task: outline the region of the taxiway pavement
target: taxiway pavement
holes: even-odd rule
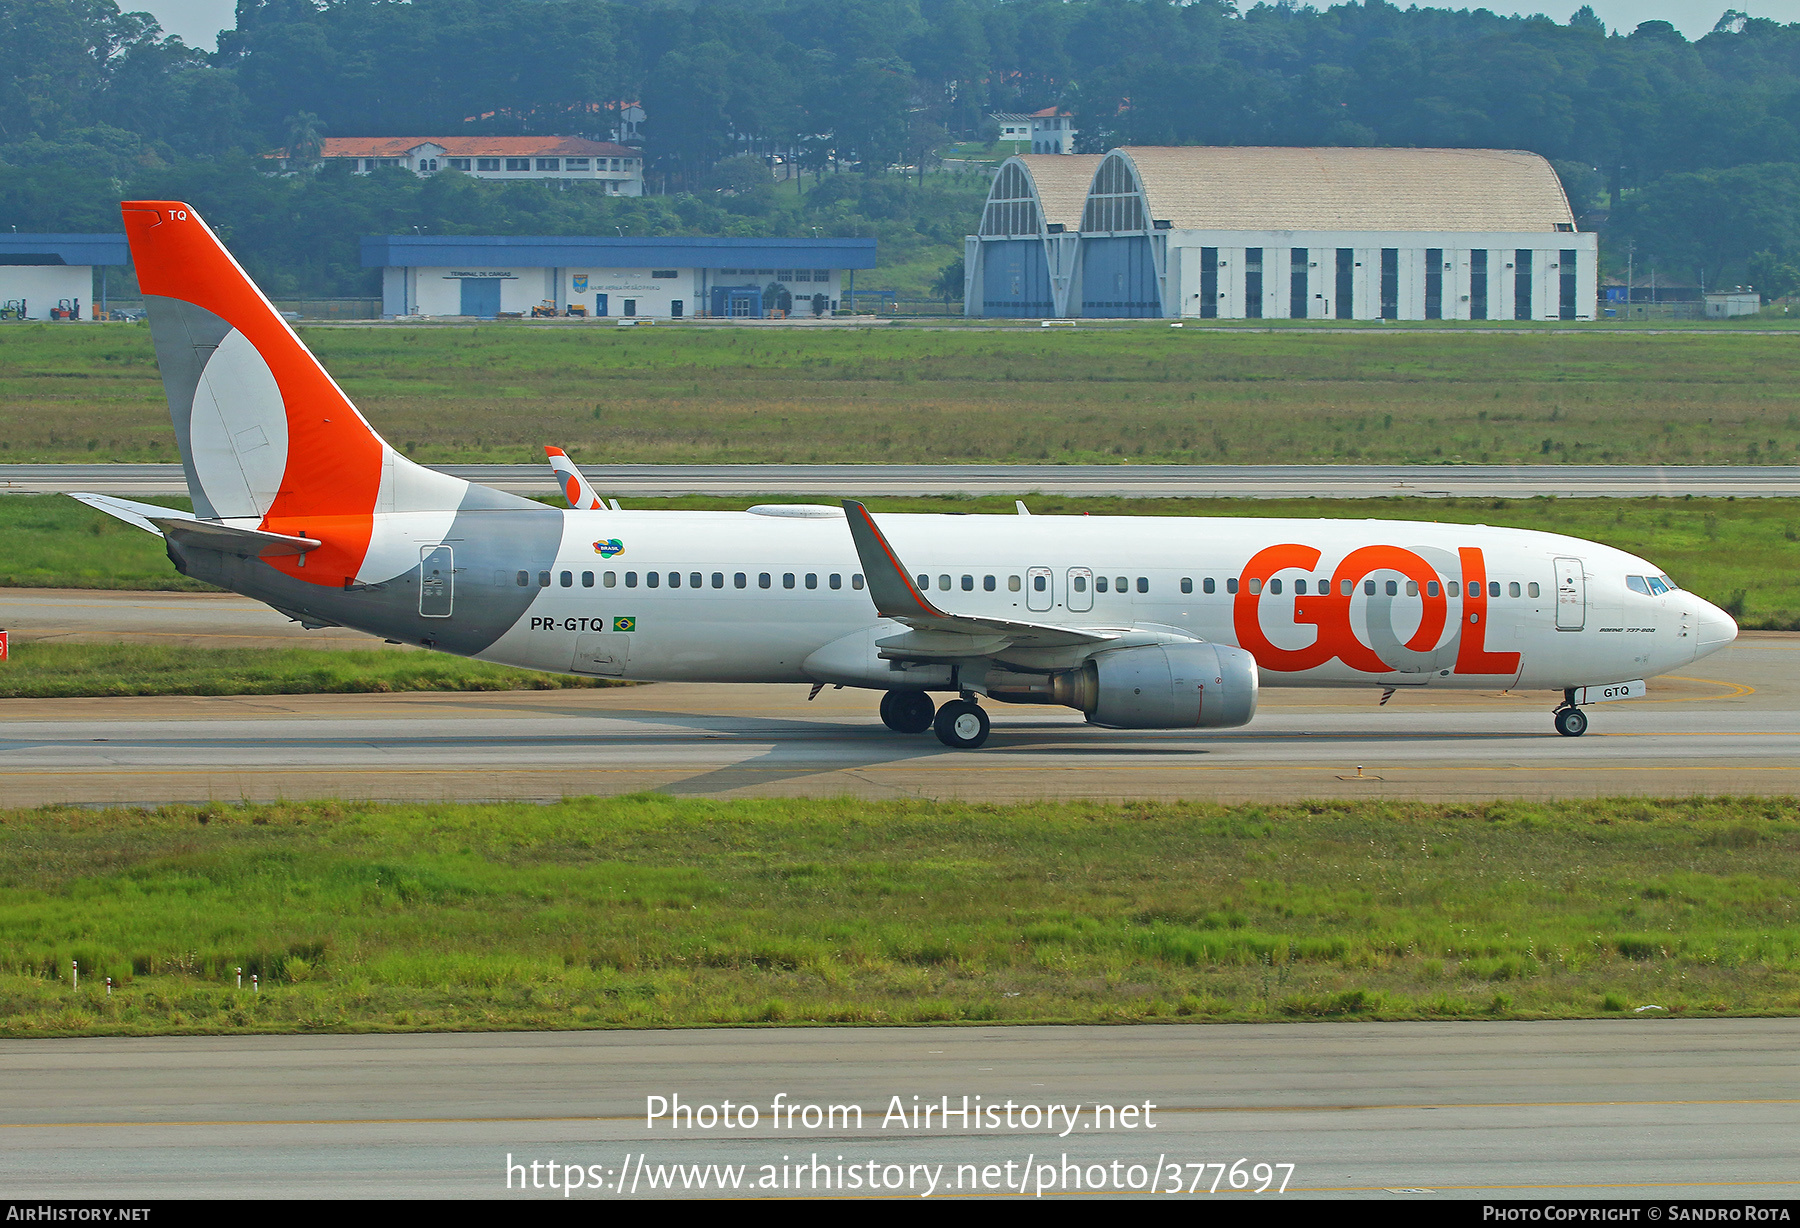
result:
[[[1800,466],[1686,466],[1128,465],[618,465],[582,465],[583,471],[602,495],[618,498],[703,494],[721,496],[793,495],[862,497],[959,494],[1159,497],[1344,498],[1395,496],[1448,497],[1800,497]],[[188,494],[180,466],[173,464],[0,465],[0,493],[89,492],[128,496]],[[433,466],[473,481],[530,496],[558,493],[547,465],[474,464]]]
[[[506,1197],[510,1156],[514,1197],[564,1197],[557,1189],[523,1189],[533,1161],[578,1165],[601,1183],[575,1197],[718,1196],[719,1189],[652,1188],[669,1165],[743,1164],[750,1179],[816,1158],[835,1180],[839,1165],[876,1163],[888,1197],[924,1195],[923,1165],[940,1166],[937,1196],[1004,1194],[977,1187],[989,1167],[1031,1190],[1040,1165],[1111,1169],[1177,1163],[1185,1187],[1196,1164],[1294,1164],[1289,1197],[1792,1198],[1800,1187],[1800,1019],[1673,1020],[1641,1016],[1610,1021],[1085,1027],[782,1029],[361,1036],[272,1036],[0,1041],[0,1185],[11,1198]],[[1075,1127],[991,1129],[881,1126],[893,1102],[961,1106],[969,1103],[1078,1107]],[[646,1128],[647,1097],[658,1095],[691,1104],[757,1105],[754,1129]],[[787,1103],[860,1106],[863,1128],[770,1127],[778,1092]],[[1150,1124],[1096,1129],[1094,1105],[1148,1104]],[[785,1196],[841,1196],[843,1191],[792,1183]]]
[[[999,800],[1203,797],[1233,802],[1337,797],[1461,799],[1800,792],[1800,635],[1752,632],[1723,652],[1651,684],[1648,699],[1594,706],[1587,736],[1569,740],[1552,732],[1550,693],[1405,692],[1382,708],[1376,690],[1264,690],[1260,714],[1248,728],[1216,731],[1123,731],[1095,728],[1065,709],[991,704],[993,735],[979,752],[948,751],[930,735],[895,735],[879,723],[874,692],[828,689],[809,703],[807,686],[672,684],[545,692],[0,700],[0,788],[10,806],[62,802],[91,804],[328,797],[368,799],[532,799],[651,790],[700,797],[831,795]]]

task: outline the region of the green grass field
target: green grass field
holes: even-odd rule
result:
[[[1398,498],[1355,500],[1267,500],[1067,498],[1040,496],[1027,500],[1037,514],[1345,517],[1478,523],[1556,531],[1617,546],[1651,559],[1683,585],[1731,610],[1747,628],[1800,630],[1800,501],[1775,499],[1495,500]],[[6,587],[203,588],[176,573],[164,554],[160,540],[62,496],[0,496],[0,616]],[[883,498],[870,501],[877,512],[958,511],[1013,512],[1011,498]],[[759,500],[694,497],[674,500],[632,500],[633,507],[742,508]]]
[[[303,334],[385,438],[421,461],[541,461],[541,444],[557,443],[585,462],[1192,462],[1793,463],[1800,452],[1800,350],[1784,335],[1731,335],[1696,329],[1660,335],[1425,328],[1351,335],[1300,328],[1261,333],[1149,323],[1068,330],[970,328],[756,329],[705,327],[559,329],[522,327],[308,328]],[[0,461],[175,460],[174,443],[145,328],[30,325],[0,329]]]
[[[285,649],[245,648],[212,649],[182,646],[39,642],[17,644],[0,670],[0,699],[149,695],[230,695],[535,690],[624,685],[615,681],[527,671],[423,650],[289,648]]]
[[[783,1023],[1067,1022],[1608,1016],[1654,1005],[1674,1015],[1800,1011],[1800,941],[1793,885],[1800,873],[1800,822],[1794,799],[1462,804],[1343,803],[1225,808],[1202,803],[981,806],[859,800],[706,802],[647,795],[540,806],[319,804],[0,812],[0,1035],[263,1031],[548,1028]],[[83,968],[79,992],[67,980],[72,958]]]

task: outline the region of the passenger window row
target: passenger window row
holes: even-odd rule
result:
[[[1365,577],[1361,586],[1365,595],[1374,596],[1384,592],[1387,596],[1398,596],[1401,591],[1401,582],[1396,580],[1379,581]],[[1307,595],[1310,591],[1319,595],[1329,594],[1331,586],[1330,580],[1321,577],[1315,580],[1300,578],[1293,581],[1293,593],[1298,596]],[[1265,591],[1265,580],[1253,578],[1247,582],[1246,592],[1257,596]],[[1280,577],[1266,581],[1266,591],[1273,595],[1281,595],[1284,591],[1284,582]],[[1352,596],[1356,587],[1354,581],[1345,578],[1339,582],[1341,596]],[[1416,597],[1421,592],[1418,583],[1409,579],[1404,582],[1405,596]],[[1520,582],[1509,582],[1505,588],[1506,596],[1517,598],[1523,594]],[[1502,584],[1491,580],[1487,585],[1487,596],[1497,598],[1502,595]],[[1435,598],[1441,594],[1439,581],[1428,581],[1425,586],[1426,595]],[[1538,598],[1541,592],[1539,583],[1529,582],[1522,587],[1531,598]],[[1237,578],[1226,578],[1225,593],[1235,594],[1240,590]],[[1480,582],[1470,581],[1468,585],[1468,597],[1481,597]],[[1208,577],[1202,580],[1203,591],[1208,594],[1216,592],[1214,578]],[[1182,578],[1180,585],[1182,593],[1192,593],[1193,585],[1191,578]]]
[[[648,587],[678,589],[684,587],[684,573],[672,571],[667,573],[627,571],[623,573],[625,588]],[[795,573],[782,573],[781,588],[793,589],[800,585],[809,590],[819,589],[821,577],[819,573],[805,573],[802,578]],[[708,577],[704,572],[685,573],[685,587],[696,589],[708,587]],[[844,586],[842,573],[830,573],[824,577],[826,588],[840,591]],[[600,574],[601,586],[611,588],[619,585],[619,572],[607,571]],[[731,586],[737,589],[746,589],[750,582],[748,573],[737,572],[731,575]],[[713,571],[710,575],[710,587],[714,589],[726,588],[726,573]],[[575,572],[564,570],[557,577],[562,588],[575,587]],[[769,589],[775,586],[772,573],[757,573],[757,588]],[[580,574],[580,587],[595,587],[597,573],[583,570]],[[536,573],[536,586],[546,588],[552,585],[552,572],[540,571]],[[515,574],[518,587],[529,587],[532,582],[532,572],[520,570]],[[854,590],[863,590],[865,583],[862,574],[851,574],[850,587]]]

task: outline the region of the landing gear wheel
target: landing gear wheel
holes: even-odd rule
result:
[[[990,730],[990,722],[985,712],[978,704],[964,700],[955,700],[946,703],[938,710],[934,724],[935,734],[944,745],[953,749],[976,749],[985,743]]]
[[[1579,708],[1570,707],[1557,710],[1554,717],[1556,731],[1561,735],[1567,737],[1580,737],[1587,731],[1588,719]]]
[[[911,734],[922,733],[932,728],[936,707],[929,695],[923,691],[909,690],[890,690],[885,693],[880,703],[880,716],[885,725],[896,732]]]

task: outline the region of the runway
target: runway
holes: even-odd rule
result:
[[[814,496],[1021,495],[1272,498],[1455,497],[1800,497],[1800,466],[1623,466],[1130,465],[582,465],[597,491],[611,497],[806,495]],[[65,465],[0,465],[0,494],[87,491],[130,497],[188,494],[180,466],[171,464],[73,464]],[[433,469],[529,496],[557,493],[547,465],[434,465]]]
[[[936,1196],[1018,1196],[1049,1175],[1051,1195],[1096,1194],[1088,1182],[1175,1168],[1184,1194],[1200,1172],[1202,1192],[1236,1162],[1292,1165],[1288,1198],[1794,1198],[1800,1130],[1800,1019],[1627,1019],[1579,1022],[812,1029],[0,1041],[0,1080],[9,1091],[0,1115],[0,1184],[13,1199],[506,1197],[510,1155],[514,1197],[563,1197],[558,1189],[521,1189],[535,1160],[582,1167],[581,1197],[842,1196],[791,1169],[818,1157],[826,1180],[842,1181],[840,1163],[880,1174],[883,1197],[922,1197],[936,1167]],[[647,1097],[757,1106],[754,1128],[646,1128]],[[901,1126],[886,1111],[963,1101],[1017,1108],[1014,1127]],[[862,1117],[771,1127],[778,1096],[788,1104],[860,1107]],[[673,1165],[742,1165],[748,1178],[735,1188],[688,1189]],[[1054,1128],[1024,1126],[1025,1107],[1063,1106]],[[789,1178],[786,1189],[755,1190],[764,1166]],[[1079,1166],[1080,1190],[1068,1190],[1065,1165]],[[1118,1108],[1139,1105],[1128,1128]]]
[[[828,690],[809,703],[807,687],[658,684],[594,691],[0,700],[0,782],[9,805],[141,803],[288,798],[553,800],[566,796],[656,790],[692,797],[839,796],[1007,800],[1205,797],[1225,801],[1367,798],[1475,799],[1800,792],[1800,635],[1752,633],[1677,677],[1652,680],[1648,699],[1593,707],[1587,736],[1568,740],[1551,731],[1551,693],[1403,693],[1381,708],[1375,690],[1301,691],[1266,688],[1260,714],[1246,729],[1216,731],[1121,731],[1093,728],[1067,709],[990,704],[994,733],[980,752],[950,752],[929,735],[896,735],[879,724],[874,692]]]

